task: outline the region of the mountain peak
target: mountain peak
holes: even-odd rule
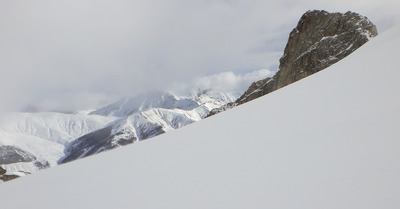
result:
[[[376,26],[365,17],[353,12],[339,13],[331,13],[321,10],[313,10],[305,13],[301,18],[296,26],[289,35],[289,39],[284,51],[284,54],[280,60],[280,69],[276,76],[276,89],[280,88],[308,76],[325,68],[337,62],[350,54],[368,41],[370,37],[375,37],[377,34]]]
[[[150,93],[142,94],[132,97],[127,97],[107,106],[94,111],[90,113],[96,115],[111,116],[109,115],[120,117],[131,115],[135,113],[147,110],[153,108],[158,108],[173,109],[177,108],[186,110],[190,110],[198,107],[198,104],[192,101],[188,100],[184,98],[180,98],[172,93],[165,91],[155,91]]]
[[[366,43],[369,39],[378,35],[377,28],[368,18],[356,13],[350,11],[345,13],[332,13],[322,10],[311,10],[303,14],[297,25],[290,33],[283,55],[280,59],[279,71],[271,78],[267,78],[253,83],[245,93],[234,102],[223,107],[211,111],[210,116],[230,108],[247,102],[269,93],[304,78],[328,67],[344,58]]]

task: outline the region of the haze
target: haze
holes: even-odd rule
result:
[[[165,1],[157,0],[150,1],[138,0],[133,1],[121,0],[110,1],[98,0],[79,1],[75,0],[52,1],[48,0],[27,1],[15,0],[0,0],[0,65],[1,73],[0,86],[1,110],[18,110],[28,105],[37,105],[49,109],[71,110],[89,108],[109,101],[113,99],[152,90],[165,89],[175,83],[186,82],[195,78],[229,71],[239,76],[252,71],[262,69],[276,70],[290,31],[304,12],[311,9],[322,9],[332,12],[345,12],[349,10],[365,15],[378,26],[379,33],[400,23],[400,3],[396,0],[315,1],[311,0],[294,1],[288,0],[245,1],[225,0],[188,1],[180,0]]]

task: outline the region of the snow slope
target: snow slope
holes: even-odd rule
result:
[[[0,146],[10,146],[18,148],[28,152],[34,156],[38,162],[48,164],[48,166],[53,166],[57,165],[57,161],[64,155],[64,150],[66,145],[75,139],[80,136],[101,128],[115,119],[115,117],[107,117],[94,115],[74,114],[67,114],[51,112],[43,112],[39,113],[13,113],[3,118],[0,124]],[[31,173],[39,169],[32,160],[32,162],[23,162],[15,164],[7,164],[3,166],[9,174],[21,171]]]
[[[197,91],[197,93],[179,97],[169,92],[157,92],[124,99],[100,109],[92,112],[91,114],[96,114],[104,116],[118,116],[118,119],[104,127],[95,131],[82,136],[78,138],[69,144],[64,151],[65,155],[57,162],[64,163],[95,154],[159,135],[179,128],[200,120],[206,116],[214,108],[219,107],[233,101],[238,97],[233,93],[226,93],[209,90]],[[240,96],[240,93],[235,94]]]
[[[0,185],[1,208],[38,208],[43,209],[100,208],[184,208],[303,208],[307,209],[336,208],[400,208],[400,133],[399,129],[400,103],[398,96],[400,72],[398,68],[400,53],[400,26],[380,35],[339,63],[327,69],[249,103],[178,130],[146,141],[60,166]]]
[[[243,92],[235,91],[223,92],[212,90],[197,90],[181,97],[169,92],[154,92],[122,99],[105,107],[90,112],[72,113],[43,112],[27,113],[11,113],[6,117],[2,117],[0,123],[0,165],[6,169],[8,174],[24,175],[38,170],[74,160],[94,154],[155,136],[181,127],[200,120],[206,116],[213,109],[235,100]]]

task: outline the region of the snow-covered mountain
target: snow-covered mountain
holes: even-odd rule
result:
[[[31,113],[11,113],[0,122],[0,165],[6,170],[8,175],[15,175],[20,176],[31,173],[44,168],[50,167],[114,148],[158,135],[181,127],[202,119],[213,109],[235,100],[239,97],[242,92],[221,92],[210,90],[205,90],[183,96],[178,96],[170,92],[155,92],[122,99],[105,107],[90,112],[72,113],[43,112]]]
[[[104,208],[194,208],[272,208],[287,209],[292,208],[311,209],[358,208],[367,209],[400,207],[400,134],[399,130],[400,102],[398,96],[400,72],[397,66],[400,55],[400,26],[378,36],[340,62],[326,69],[258,99],[176,131],[130,146],[63,165],[4,184],[0,186],[1,208],[55,209]]]
[[[112,104],[89,113],[91,115],[111,116],[122,117],[145,111],[151,109],[159,108],[166,109],[172,109],[191,110],[196,109],[199,113],[206,112],[211,108],[215,106],[220,106],[226,102],[233,101],[242,93],[240,92],[230,92],[228,93],[209,90],[200,90],[195,94],[194,94],[179,97],[171,92],[152,92],[132,97],[124,98]]]
[[[78,137],[86,134],[103,127],[115,119],[115,117],[107,117],[95,115],[71,114],[66,114],[51,112],[46,112],[42,113],[13,113],[6,116],[0,125],[0,148],[2,151],[0,154],[0,164],[7,170],[9,174],[13,174],[30,173],[43,168],[57,165],[57,161],[64,156],[64,150],[66,146]]]
[[[199,91],[197,94],[186,97],[179,97],[169,92],[155,92],[137,97],[127,98],[90,113],[92,115],[114,116],[119,118],[103,128],[82,136],[75,140],[67,146],[64,157],[58,163],[64,163],[104,151],[135,142],[141,140],[150,138],[166,132],[174,130],[200,120],[206,116],[213,108],[219,107],[235,100],[239,94],[226,93],[211,91]]]
[[[138,96],[134,97],[126,98],[122,99],[115,103],[109,105],[105,107],[94,111],[89,114],[109,116],[110,115],[120,117],[127,116],[136,113],[150,109],[154,108],[175,109],[190,110],[195,108],[200,105],[188,98],[179,98],[171,93],[167,92],[153,92],[146,94],[142,94]]]

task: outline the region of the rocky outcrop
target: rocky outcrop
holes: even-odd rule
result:
[[[36,157],[32,154],[19,148],[12,146],[0,146],[0,164],[8,164],[22,162],[32,162],[36,160]]]
[[[0,176],[6,174],[6,170],[0,166]]]
[[[41,169],[47,168],[51,165],[46,161],[42,161],[38,160],[37,159],[33,154],[21,149],[14,146],[0,146],[0,165],[20,164],[23,163],[31,163],[35,166],[40,170]],[[4,168],[0,166],[0,180],[3,181],[9,181],[24,175],[29,174],[29,172],[22,171],[18,170],[17,172],[11,170],[11,172],[7,172]]]
[[[21,176],[13,175],[2,175],[1,177],[0,175],[0,180],[4,181],[4,182],[12,180],[17,178]]]
[[[113,126],[108,127],[104,128],[88,134],[81,137],[72,142],[70,146],[65,150],[66,154],[59,162],[60,164],[69,162],[77,159],[95,154],[103,151],[110,150],[117,147],[132,143],[138,139],[134,137],[125,139],[121,139],[116,141],[113,139],[122,133],[117,133],[113,134],[112,132]]]
[[[7,171],[3,168],[0,165],[0,181],[5,181],[3,182],[7,181],[12,180],[19,177],[20,176],[14,175],[6,175]]]
[[[279,70],[272,78],[268,78],[253,83],[245,93],[233,103],[229,104],[224,107],[212,110],[209,116],[222,111],[227,108],[236,106],[247,102],[276,90],[322,70],[346,57],[368,41],[370,38],[375,37],[378,33],[375,25],[365,17],[353,12],[341,13],[329,13],[325,11],[315,10],[306,12],[301,18],[297,25],[290,34],[288,42],[285,48],[284,53],[280,60]]]

